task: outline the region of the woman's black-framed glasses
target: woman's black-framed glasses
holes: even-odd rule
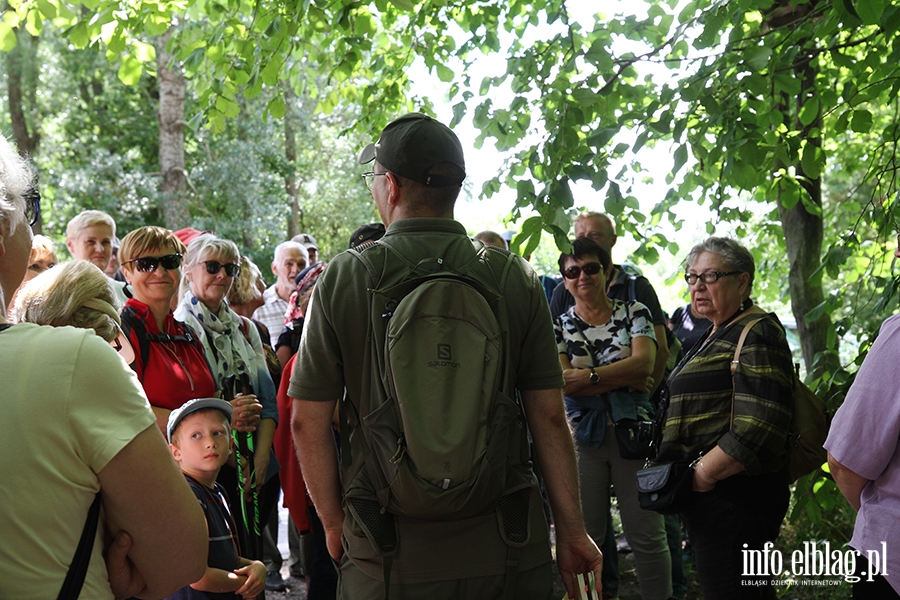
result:
[[[573,266],[566,268],[563,272],[564,277],[568,279],[577,279],[583,271],[587,275],[595,275],[603,269],[599,262],[591,262],[593,263],[588,263],[581,266]]]
[[[41,194],[34,188],[30,188],[23,196],[25,203],[25,216],[26,220],[30,226],[34,226],[37,222],[40,216],[40,206]]]
[[[143,272],[154,272],[160,264],[167,270],[173,270],[178,269],[181,265],[182,254],[176,253],[159,257],[143,257],[129,260],[122,264],[134,263],[137,270]]]
[[[716,271],[714,272],[706,272],[698,274],[690,273],[685,273],[684,278],[688,285],[694,285],[699,280],[706,284],[710,284],[714,283],[723,277],[741,273],[741,271],[721,272]]]
[[[388,173],[388,171],[378,172],[367,172],[360,174],[363,179],[367,190],[371,191],[372,187],[372,183],[375,177],[380,176],[386,176]]]
[[[235,277],[240,273],[241,269],[240,265],[235,263],[227,263],[223,264],[213,260],[209,260],[207,261],[200,261],[205,264],[207,273],[214,275],[219,273],[222,268],[224,268],[226,276],[231,277]]]

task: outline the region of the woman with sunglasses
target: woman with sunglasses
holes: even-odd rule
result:
[[[277,477],[278,465],[272,449],[278,414],[276,391],[267,366],[264,348],[258,330],[249,319],[240,316],[231,309],[225,298],[240,271],[241,256],[235,243],[209,234],[202,234],[191,241],[184,256],[184,280],[181,286],[183,293],[174,316],[193,328],[198,336],[218,390],[224,390],[234,378],[246,380],[252,389],[250,397],[259,409],[259,424],[253,437],[254,446],[255,486],[260,490],[257,505],[259,515],[269,515],[278,496],[279,484]],[[220,472],[219,480],[229,491],[233,499],[242,497],[237,484],[236,470],[227,463]],[[262,559],[256,540],[251,539],[249,545],[244,545],[250,559]],[[244,542],[252,525],[245,522],[240,528]],[[236,514],[241,515],[237,502],[233,509]],[[259,523],[260,530],[265,527],[264,517]],[[234,402],[242,402],[240,396]]]
[[[135,352],[135,359],[132,365],[147,395],[161,431],[165,432],[170,412],[191,399],[214,396],[216,387],[198,337],[191,329],[175,319],[171,307],[181,282],[180,264],[185,248],[181,241],[170,231],[161,227],[147,226],[132,231],[120,242],[119,255],[130,298],[121,312],[122,325]]]
[[[564,372],[566,411],[572,425],[578,454],[582,507],[588,533],[594,540],[602,541],[606,534],[610,484],[614,485],[625,534],[634,553],[642,597],[647,600],[666,600],[672,595],[671,564],[662,515],[642,510],[638,504],[635,474],[643,465],[644,459],[629,455],[633,448],[620,448],[616,428],[640,421],[647,421],[654,415],[648,392],[653,388],[652,374],[656,353],[656,341],[650,311],[641,302],[613,300],[606,295],[611,266],[610,255],[589,237],[574,240],[572,254],[563,253],[558,260],[564,284],[576,303],[556,319],[555,326],[560,361]]]

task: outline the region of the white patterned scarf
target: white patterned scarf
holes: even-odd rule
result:
[[[215,378],[217,389],[222,389],[225,378],[231,375],[248,373],[255,392],[259,391],[259,373],[266,370],[265,355],[257,329],[253,324],[235,313],[223,299],[217,313],[211,311],[188,290],[182,298],[174,314],[176,319],[189,325],[201,341],[205,355]],[[242,325],[247,332],[241,330]]]

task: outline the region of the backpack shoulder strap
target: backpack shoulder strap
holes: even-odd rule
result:
[[[626,272],[626,276],[628,277],[628,299],[632,302],[636,300],[636,284],[637,276],[630,274]]]
[[[141,372],[146,368],[149,358],[149,342],[144,324],[137,314],[133,307],[129,306],[125,306],[122,310],[120,316],[122,331],[131,342],[131,331],[133,330],[138,342],[141,358]]]

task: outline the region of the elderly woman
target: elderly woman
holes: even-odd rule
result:
[[[614,484],[625,533],[634,552],[642,597],[649,600],[667,600],[671,595],[671,563],[662,515],[642,511],[638,503],[635,473],[643,466],[643,459],[628,455],[623,458],[615,430],[615,423],[648,419],[653,415],[648,391],[654,386],[650,377],[655,360],[656,344],[651,314],[644,304],[609,299],[606,292],[611,263],[609,254],[589,237],[574,240],[572,254],[563,253],[558,261],[564,284],[576,303],[558,318],[555,325],[560,360],[565,378],[566,410],[574,430],[582,492],[582,508],[588,533],[596,540],[603,540],[606,533],[610,483]]]
[[[73,597],[111,599],[117,596],[162,597],[204,575],[207,537],[203,515],[156,428],[146,398],[134,376],[107,343],[90,331],[68,327],[54,328],[25,323],[8,327],[0,310],[0,363],[4,379],[0,391],[4,414],[0,422],[0,532],[0,598],[56,598],[59,594],[83,534],[95,543],[77,554],[88,559],[82,564],[83,585],[70,591]],[[38,215],[39,198],[32,190],[34,178],[26,163],[6,140],[0,137],[0,307],[24,278],[31,249],[31,227]],[[115,541],[105,548],[107,538]]]
[[[184,263],[185,281],[182,285],[184,292],[175,314],[176,318],[183,321],[196,332],[212,371],[217,388],[223,389],[229,377],[246,375],[254,393],[262,405],[259,425],[254,437],[255,452],[256,484],[260,490],[259,515],[268,515],[277,499],[279,486],[276,475],[278,468],[272,449],[278,414],[275,388],[268,371],[265,354],[259,332],[250,320],[235,313],[229,306],[225,299],[240,270],[240,253],[233,242],[207,233],[195,238],[188,246]],[[235,471],[226,465],[220,475],[220,482],[231,491],[237,491]],[[260,559],[259,549],[251,549],[249,558]]]
[[[127,302],[121,313],[123,327],[135,352],[134,368],[149,399],[161,431],[165,432],[169,414],[190,399],[213,396],[217,389],[198,338],[192,331],[174,318],[170,306],[177,293],[181,279],[180,266],[185,247],[172,232],[164,228],[148,226],[131,231],[121,242],[119,256],[131,297]]]
[[[775,591],[764,578],[754,581],[752,586],[743,585],[742,550],[758,550],[776,538],[789,502],[788,478],[785,471],[786,444],[792,416],[792,359],[782,326],[773,314],[759,321],[749,331],[741,353],[741,366],[732,377],[731,364],[744,324],[765,314],[754,306],[750,297],[755,269],[751,252],[732,239],[713,237],[695,246],[687,257],[685,278],[690,290],[691,305],[699,315],[711,320],[712,326],[675,369],[669,379],[670,400],[660,453],[660,460],[702,457],[693,470],[693,503],[682,516],[692,544],[704,599],[775,598]]]

